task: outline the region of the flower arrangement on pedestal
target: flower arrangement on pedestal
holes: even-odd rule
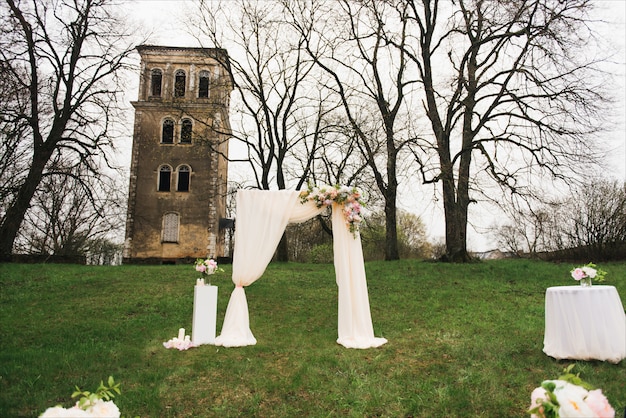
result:
[[[80,397],[72,408],[65,408],[61,406],[49,407],[39,418],[97,418],[101,417],[114,418],[119,418],[121,414],[119,409],[111,399],[115,397],[115,393],[121,394],[120,384],[116,384],[112,376],[109,376],[106,386],[101,380],[98,389],[94,392],[84,391],[77,387],[75,392],[70,396],[73,398]]]
[[[206,259],[202,259],[198,258],[195,263],[195,271],[202,273],[202,279],[197,279],[202,281],[197,282],[198,285],[210,285],[210,276],[217,272],[223,272],[223,269],[219,268],[217,262],[211,258]]]
[[[595,264],[589,263],[583,266],[575,268],[570,272],[573,279],[578,280],[581,285],[586,287],[591,286],[593,280],[600,282],[604,281],[604,279],[606,272],[600,269],[597,269]]]
[[[362,204],[359,199],[363,196],[361,192],[357,187],[341,186],[337,185],[333,186],[322,186],[320,187],[309,185],[307,190],[300,192],[300,199],[302,204],[313,201],[319,209],[324,206],[330,206],[334,202],[343,206],[343,213],[347,227],[354,236],[359,229],[359,225],[362,220],[361,214]]]
[[[573,364],[564,370],[564,375],[555,380],[546,380],[531,393],[531,405],[529,410],[532,418],[615,418],[615,412],[600,389],[593,389],[589,384],[582,381],[578,374],[574,375],[571,371],[575,365]]]

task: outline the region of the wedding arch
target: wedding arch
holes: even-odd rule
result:
[[[357,227],[359,218],[350,213],[355,204],[352,198],[345,198],[345,188],[331,188],[329,194],[288,190],[269,191],[265,190],[238,190],[236,198],[237,210],[235,236],[236,249],[234,253],[232,279],[235,286],[228,304],[221,333],[215,340],[216,345],[227,347],[255,345],[257,341],[250,329],[248,307],[244,287],[250,285],[262,276],[273,255],[287,224],[304,222],[320,213],[327,206],[332,206],[333,245],[336,280],[338,288],[338,343],[346,347],[363,349],[381,346],[388,341],[384,338],[378,338],[374,336],[370,310],[361,242]]]

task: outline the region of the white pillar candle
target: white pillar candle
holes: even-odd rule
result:
[[[201,285],[201,280],[203,279],[197,279],[196,285],[199,286]]]
[[[205,281],[203,277],[201,280],[200,278],[200,285],[203,286],[205,285]]]
[[[187,335],[184,337],[184,341],[187,342],[191,341],[190,340],[190,336],[188,335]]]
[[[179,331],[178,335],[178,339],[182,341],[183,339],[184,341],[185,334],[185,330],[184,328],[180,328]]]

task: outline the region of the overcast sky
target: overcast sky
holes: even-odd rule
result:
[[[615,93],[617,101],[615,110],[619,116],[616,129],[607,133],[615,145],[607,160],[607,171],[614,178],[626,181],[626,29],[626,0],[596,0],[598,18],[606,21],[611,24],[599,26],[600,33],[604,34],[619,52],[615,59],[616,63],[607,66],[607,70],[616,75]],[[148,43],[156,45],[175,46],[198,46],[197,41],[187,33],[184,27],[179,22],[183,20],[188,10],[194,8],[194,2],[185,0],[137,0],[125,2],[124,7],[128,9],[128,16],[148,32],[152,33]],[[431,239],[442,237],[444,233],[441,209],[431,202],[425,202],[423,212],[418,214],[428,226]],[[470,249],[484,251],[494,247],[485,236],[474,231],[468,229],[469,238],[468,243]],[[137,91],[129,92],[130,100],[137,100]],[[414,212],[415,205],[411,208],[403,208]],[[398,204],[402,208],[402,201]]]

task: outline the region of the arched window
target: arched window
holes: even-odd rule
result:
[[[199,84],[198,97],[201,98],[208,98],[209,96],[209,85],[210,73],[204,70],[199,72]]]
[[[176,213],[167,213],[163,215],[162,238],[162,242],[178,242],[179,230],[179,215]]]
[[[185,93],[186,81],[186,76],[184,71],[182,70],[177,70],[175,74],[174,92],[174,96],[177,97],[184,97]]]
[[[191,172],[190,167],[186,165],[183,165],[178,168],[177,179],[177,191],[182,192],[188,192],[190,184],[190,174]]]
[[[161,142],[169,144],[173,143],[174,137],[174,121],[171,119],[166,119],[163,121],[162,130],[162,137]]]
[[[171,176],[172,170],[170,166],[167,165],[163,165],[159,167],[158,187],[158,191],[162,191],[166,192],[170,191],[171,183]]]
[[[192,142],[192,132],[193,124],[191,120],[189,119],[183,119],[181,125],[180,142],[183,143],[187,143],[187,144]]]
[[[154,96],[159,97],[161,96],[162,86],[162,71],[158,69],[153,69],[151,72],[151,95]]]

